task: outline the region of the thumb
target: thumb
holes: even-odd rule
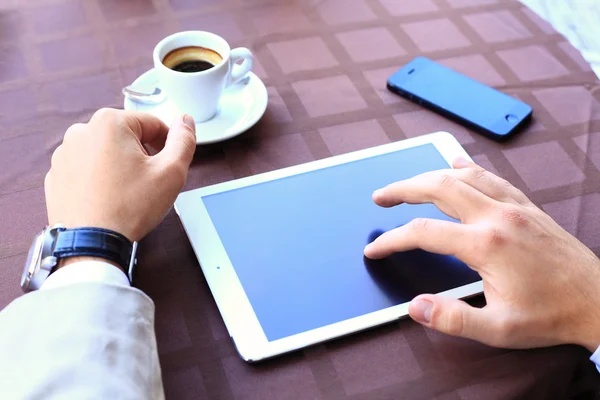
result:
[[[164,147],[156,156],[159,162],[164,166],[169,165],[180,166],[187,171],[192,161],[196,147],[195,124],[193,117],[187,114],[182,117],[174,121],[167,135]]]
[[[485,343],[494,345],[498,345],[497,341],[499,332],[494,332],[495,320],[489,312],[490,310],[473,307],[461,300],[426,294],[418,296],[412,300],[409,306],[409,313],[412,319],[430,328],[449,335],[472,339]]]

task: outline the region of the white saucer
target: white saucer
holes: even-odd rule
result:
[[[196,124],[196,141],[198,145],[214,143],[226,140],[241,134],[256,124],[265,113],[268,101],[268,95],[265,85],[259,77],[250,71],[248,80],[241,81],[246,83],[240,83],[226,89],[221,98],[219,112],[210,120]],[[168,98],[160,104],[147,104],[134,101],[126,97],[124,101],[124,109],[148,112],[158,117],[170,126],[173,120],[179,113],[174,105]],[[134,81],[133,86],[138,85],[144,87],[152,86],[157,80],[153,68],[143,74]]]

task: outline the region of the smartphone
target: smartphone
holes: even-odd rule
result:
[[[419,56],[395,73],[388,79],[387,86],[390,91],[472,129],[488,137],[499,141],[506,140],[530,121],[533,109],[528,105],[520,101],[426,58]]]

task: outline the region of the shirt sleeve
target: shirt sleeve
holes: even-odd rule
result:
[[[14,300],[0,312],[0,399],[42,399],[47,400],[88,399],[164,400],[164,394],[154,328],[154,305],[151,299],[136,288],[107,283],[91,282],[88,274],[82,275],[85,282],[78,280],[79,275],[71,275],[66,271],[87,270],[86,265],[58,269],[56,277],[65,277],[64,286],[45,290],[33,291]]]
[[[50,275],[42,285],[40,290],[46,290],[70,285],[80,283],[100,283],[111,284],[119,286],[130,286],[129,280],[124,272],[119,268],[107,262],[92,260],[86,260],[73,263],[59,269]]]

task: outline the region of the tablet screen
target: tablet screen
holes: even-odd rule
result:
[[[367,260],[363,255],[363,247],[385,231],[407,223],[416,217],[423,217],[452,220],[432,205],[402,205],[388,209],[378,207],[372,200],[373,191],[386,185],[428,171],[450,167],[433,144],[427,144],[327,168],[240,188],[203,197],[203,201],[223,245],[268,340],[272,341],[407,302],[420,293],[436,293],[479,281],[480,276],[454,257],[436,255],[418,250],[396,254],[380,261]]]

